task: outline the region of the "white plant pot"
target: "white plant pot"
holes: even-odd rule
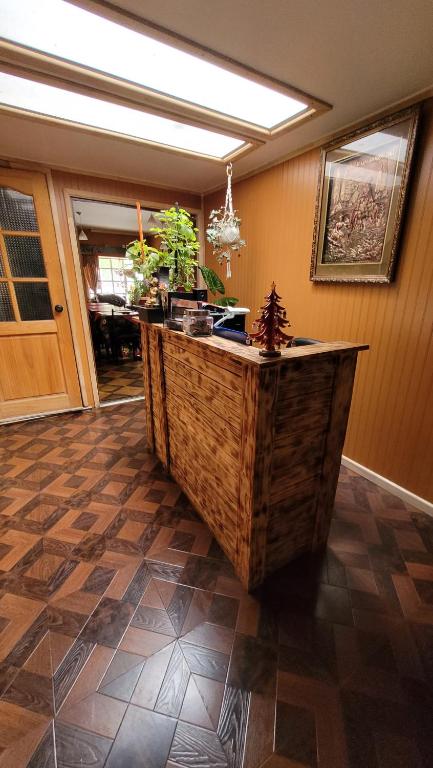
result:
[[[235,243],[240,240],[240,231],[238,226],[232,224],[228,224],[221,228],[219,238],[221,243],[224,244],[231,245]]]

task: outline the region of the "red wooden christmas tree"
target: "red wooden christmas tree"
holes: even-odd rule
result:
[[[260,350],[259,354],[266,357],[272,357],[281,355],[279,348],[283,343],[286,347],[293,337],[286,334],[282,329],[286,326],[290,327],[290,323],[286,318],[286,310],[278,303],[281,298],[277,293],[275,283],[273,281],[270,294],[265,297],[266,301],[265,305],[261,307],[261,317],[253,323],[259,329],[257,333],[250,334],[252,338],[259,342],[264,349]]]

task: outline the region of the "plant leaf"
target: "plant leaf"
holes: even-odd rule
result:
[[[204,265],[199,265],[199,268],[207,287],[212,294],[220,293],[221,294],[225,294],[225,287],[222,281],[214,270]]]
[[[234,297],[229,297],[223,296],[223,297],[216,299],[216,300],[212,302],[216,305],[225,307],[226,306],[231,307],[229,306],[234,306],[238,303],[239,299]]]

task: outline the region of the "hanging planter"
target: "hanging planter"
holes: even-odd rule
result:
[[[218,210],[212,210],[209,217],[210,221],[206,230],[207,238],[213,248],[213,253],[220,265],[226,260],[226,272],[227,278],[231,278],[231,258],[232,252],[237,252],[246,244],[240,235],[240,229],[241,219],[236,215],[236,211],[233,208],[231,183],[232,173],[232,164],[230,163],[226,166],[227,178],[227,187],[225,205]]]

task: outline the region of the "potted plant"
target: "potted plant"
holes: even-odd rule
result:
[[[160,242],[159,256],[160,260],[159,266],[169,266],[170,287],[173,291],[182,288],[187,292],[191,291],[195,283],[195,271],[198,264],[196,257],[200,247],[197,237],[198,230],[195,226],[190,214],[185,209],[174,206],[168,209],[163,210],[155,216],[161,221],[161,227],[152,227],[151,232],[159,238]]]
[[[160,249],[150,246],[144,240],[136,240],[128,244],[126,253],[132,261],[132,269],[128,272],[134,279],[138,294],[140,283],[142,287],[142,295],[149,292],[149,287],[152,280],[161,268],[169,268],[169,286],[172,291],[182,290],[190,293],[195,285],[196,269],[200,270],[208,290],[214,295],[220,294],[220,298],[215,299],[214,303],[224,306],[233,306],[238,301],[232,297],[225,297],[225,286],[215,271],[203,265],[198,264],[197,257],[200,246],[197,236],[198,230],[195,226],[190,214],[184,209],[175,205],[154,215],[161,221],[161,226],[151,228],[151,232],[159,238]]]

